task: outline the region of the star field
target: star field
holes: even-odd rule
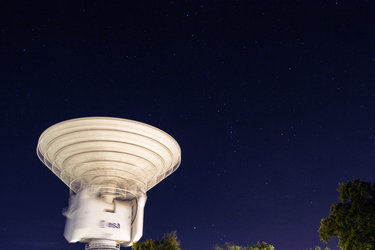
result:
[[[148,192],[145,214],[143,239],[160,238],[164,233],[176,230],[184,250],[208,250],[228,242],[244,245],[264,241],[273,245],[279,250],[299,250],[325,245],[319,241],[318,229],[322,218],[329,215],[329,205],[337,200],[337,183],[357,178],[374,182],[375,131],[375,36],[373,30],[374,7],[370,1],[316,1],[312,2],[292,1],[178,1],[125,3],[117,1],[41,2],[7,1],[0,4],[0,61],[2,132],[2,149],[1,188],[4,199],[0,210],[4,216],[0,229],[3,249],[83,249],[83,245],[67,243],[63,237],[64,219],[60,211],[68,205],[69,189],[38,160],[35,151],[39,135],[50,125],[68,119],[87,116],[112,116],[136,120],[156,126],[172,135],[180,144],[182,151],[182,164],[176,172]],[[327,246],[337,250],[334,240]]]

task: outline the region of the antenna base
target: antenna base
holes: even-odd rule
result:
[[[116,241],[99,239],[95,239],[93,240],[92,240],[88,243],[85,246],[85,250],[120,250],[120,246]]]

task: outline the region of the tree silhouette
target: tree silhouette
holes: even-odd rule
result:
[[[256,244],[249,246],[244,247],[236,245],[231,245],[230,243],[226,243],[226,247],[225,249],[220,247],[216,247],[216,250],[273,250],[275,249],[274,246],[271,245],[264,242],[260,243],[261,242],[257,242]]]
[[[170,233],[165,234],[161,240],[155,240],[149,239],[144,242],[137,242],[133,244],[132,249],[133,250],[181,250],[180,246],[180,242],[177,239],[177,235],[175,231]]]
[[[335,204],[332,204],[330,208],[330,215],[326,218],[321,220],[321,225],[318,231],[321,240],[327,243],[332,237],[338,237],[339,241],[338,246],[345,250],[350,250],[357,249],[366,250],[375,249],[375,186],[367,182],[362,182],[358,179],[347,182],[349,183],[341,183],[338,190],[340,202]]]

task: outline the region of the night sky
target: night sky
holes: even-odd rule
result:
[[[302,250],[322,244],[317,232],[322,218],[328,216],[330,204],[338,201],[338,183],[355,178],[375,182],[375,17],[375,6],[369,1],[177,1],[170,1],[6,1],[0,1],[0,79],[1,87],[0,110],[2,116],[0,186],[2,191],[0,234],[1,249],[35,250],[40,249],[84,249],[84,244],[68,244],[63,236],[65,218],[61,211],[68,205],[69,189],[36,157],[36,147],[39,136],[47,127],[67,119],[89,116],[112,116],[145,122],[166,131],[178,141],[182,150],[182,164],[178,170],[147,193],[143,239],[161,238],[164,233],[176,230],[184,250],[209,250],[226,242],[247,245],[262,241],[272,244],[279,250]],[[337,250],[335,239],[328,246]]]

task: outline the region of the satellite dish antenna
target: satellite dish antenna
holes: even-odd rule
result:
[[[120,249],[120,246],[130,246],[141,238],[143,231],[143,218],[146,199],[146,192],[172,173],[179,167],[181,160],[181,151],[177,142],[169,135],[161,130],[149,125],[131,120],[106,117],[90,117],[69,120],[53,125],[43,132],[38,141],[37,154],[40,160],[70,188],[71,193],[69,207],[65,213],[67,218],[64,235],[69,242],[86,242],[86,249]]]

